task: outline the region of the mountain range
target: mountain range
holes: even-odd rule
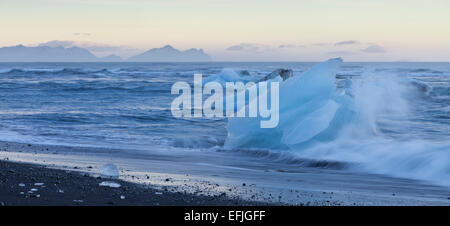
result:
[[[179,62],[200,61],[210,61],[211,57],[204,53],[202,49],[195,49],[193,48],[188,50],[182,51],[176,49],[169,45],[167,45],[161,48],[154,48],[147,51],[143,53],[129,58],[128,61],[143,62],[141,61],[148,62]]]
[[[111,55],[104,57],[97,57],[88,50],[80,47],[76,47],[65,48],[61,46],[55,47],[45,46],[41,45],[33,47],[29,47],[22,45],[18,45],[16,46],[4,47],[0,48],[0,62],[118,62],[122,61],[139,62],[202,62],[211,61],[211,57],[205,53],[202,49],[196,49],[194,48],[183,51],[176,49],[169,45],[167,45],[161,48],[154,48],[130,58],[124,59],[116,55]]]

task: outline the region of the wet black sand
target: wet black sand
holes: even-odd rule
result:
[[[205,205],[212,206],[229,206],[268,205],[264,203],[247,201],[228,198],[225,193],[217,196],[207,196],[186,194],[181,192],[172,192],[163,190],[159,190],[149,187],[119,180],[104,179],[99,177],[92,177],[86,174],[78,172],[46,168],[45,166],[5,161],[0,161],[0,204],[5,206],[14,205],[51,206],[55,205],[74,206],[108,206],[112,205],[155,206],[171,206],[175,205],[188,206],[201,206]],[[104,181],[112,181],[122,185],[118,188],[112,188],[98,185]]]
[[[450,202],[450,191],[448,187],[437,186],[422,181],[372,174],[351,172],[343,170],[293,164],[282,165],[268,161],[261,161],[250,156],[238,155],[220,152],[152,152],[137,156],[135,151],[130,155],[129,150],[29,144],[0,141],[0,159],[6,160],[0,163],[0,202],[6,205],[148,205],[156,206],[187,205],[235,205],[303,205],[326,206],[343,205],[347,206],[362,205],[376,206],[391,205],[397,206],[414,205],[448,206]],[[97,178],[103,165],[112,163],[118,166],[122,188],[99,187],[99,183],[109,180]],[[34,183],[45,183],[42,187]],[[33,187],[38,191],[30,191]]]

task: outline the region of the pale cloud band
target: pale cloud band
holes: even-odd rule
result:
[[[271,46],[262,44],[248,43],[242,43],[240,44],[231,46],[226,49],[228,51],[236,51],[255,52],[261,52],[270,51],[274,49]]]
[[[382,53],[387,52],[386,48],[385,48],[381,45],[377,44],[373,44],[369,46],[368,47],[361,50],[362,52],[369,53]]]
[[[353,45],[360,44],[360,42],[355,40],[345,40],[347,41],[343,41],[335,43],[335,46],[349,45]]]

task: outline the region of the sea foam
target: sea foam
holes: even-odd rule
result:
[[[365,171],[431,181],[443,185],[450,186],[450,142],[446,141],[433,142],[428,140],[414,139],[408,139],[407,130],[401,140],[390,137],[379,130],[379,121],[389,122],[400,128],[407,128],[407,125],[395,125],[396,121],[400,122],[411,115],[408,98],[414,97],[413,92],[421,91],[408,86],[404,79],[387,75],[381,78],[369,75],[354,80],[346,79],[343,93],[336,86],[335,77],[342,60],[338,58],[329,60],[314,66],[309,70],[302,74],[280,82],[280,101],[279,126],[272,129],[260,129],[257,118],[229,118],[227,126],[228,135],[224,147],[228,149],[267,149],[273,152],[287,153],[294,157],[355,163],[349,168],[359,171]]]

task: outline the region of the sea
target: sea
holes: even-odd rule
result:
[[[256,82],[273,71],[280,68],[293,70],[294,77],[301,77],[320,62],[218,62],[196,63],[143,63],[121,62],[117,63],[0,63],[0,140],[23,143],[107,148],[124,149],[129,153],[150,154],[156,150],[170,155],[171,151],[225,152],[231,155],[241,152],[252,155],[255,161],[278,161],[282,164],[292,164],[292,159],[309,159],[333,163],[343,163],[339,170],[350,170],[377,173],[402,177],[429,180],[445,186],[450,186],[450,62],[342,62],[333,73],[333,95],[347,96],[359,121],[355,127],[354,120],[343,122],[332,128],[332,136],[314,138],[332,124],[300,132],[296,129],[298,136],[307,134],[310,139],[307,145],[281,145],[284,139],[275,140],[268,145],[250,137],[256,133],[243,129],[238,135],[248,142],[236,142],[228,140],[236,131],[230,132],[229,118],[177,118],[172,115],[171,102],[179,95],[171,94],[171,87],[175,82],[182,81],[192,84],[195,72],[210,80],[239,79]],[[324,117],[333,119],[334,115],[330,113],[323,115],[323,108],[313,106],[307,115],[293,113],[280,120],[286,123],[302,125],[304,118]],[[349,92],[346,85],[349,80],[359,89]],[[304,106],[302,102],[290,101],[291,107]],[[318,164],[313,167],[335,167],[337,164]],[[294,95],[302,95],[293,90],[283,90]],[[310,131],[318,131],[312,135]]]

